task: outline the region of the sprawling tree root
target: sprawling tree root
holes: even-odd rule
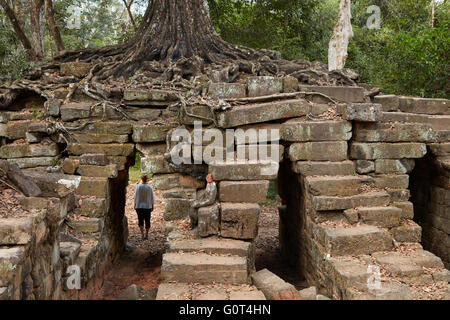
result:
[[[12,103],[22,90],[31,90],[48,99],[52,99],[52,91],[61,87],[71,88],[64,102],[69,102],[75,91],[79,90],[94,100],[103,101],[109,104],[118,103],[117,99],[124,88],[134,87],[139,88],[169,88],[185,92],[190,91],[197,95],[202,93],[201,86],[208,82],[229,82],[244,81],[248,75],[294,76],[302,83],[313,85],[355,85],[359,74],[347,68],[341,71],[328,72],[326,65],[316,62],[310,62],[301,60],[291,61],[282,60],[278,52],[267,50],[256,51],[245,47],[232,45],[222,40],[215,31],[210,20],[203,0],[180,1],[176,0],[151,0],[135,38],[123,44],[98,48],[63,52],[50,63],[26,72],[22,79],[16,81],[10,86],[2,86],[11,89],[5,93],[0,93],[0,109],[5,108]],[[87,76],[82,79],[60,75],[60,64],[74,61],[91,63],[92,68]]]

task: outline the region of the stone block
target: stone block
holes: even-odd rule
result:
[[[412,123],[386,123],[381,122],[373,124],[365,124],[359,123],[355,125],[354,135],[355,141],[368,142],[430,142],[435,141],[436,137],[430,125],[426,124]]]
[[[120,143],[125,143],[129,142],[129,137],[128,135],[124,135],[102,134],[98,134],[84,133],[80,134],[75,132],[74,137],[78,143],[84,143],[99,144]]]
[[[76,171],[80,165],[80,160],[78,159],[69,158],[65,158],[62,165],[62,169],[64,173],[71,174],[71,175],[75,174]]]
[[[95,218],[87,218],[89,219],[79,220],[70,220],[68,223],[72,229],[73,228],[76,231],[84,233],[96,233],[101,231],[103,227],[103,219]]]
[[[28,126],[33,122],[31,121],[25,120],[21,120],[19,121],[11,121],[6,124],[6,135],[10,140],[25,139],[26,137],[26,133],[28,130]]]
[[[283,124],[280,132],[281,140],[292,142],[322,141],[349,141],[352,135],[352,123],[345,121],[331,121],[327,120],[323,121],[297,121],[289,121]]]
[[[23,262],[24,258],[24,249],[20,247],[15,247],[11,248],[4,248],[0,249],[0,287],[6,287],[11,284],[12,284],[15,279],[21,278],[19,265]],[[0,299],[1,297],[1,291],[0,293]]]
[[[110,190],[108,178],[88,177],[81,177],[79,185],[76,191],[76,195],[83,196],[93,196],[103,198],[109,197],[109,190]]]
[[[344,210],[358,207],[362,207],[385,206],[389,204],[391,200],[389,194],[384,191],[379,192],[375,192],[363,193],[363,194],[345,197],[329,196],[317,196],[313,197],[313,205],[315,210],[320,211],[325,211]]]
[[[239,257],[212,256],[207,254],[179,253],[164,253],[161,271],[161,277],[164,282],[174,281],[187,283],[192,282],[204,284],[214,282],[218,283],[239,284],[243,284],[247,283],[247,258]]]
[[[359,103],[365,101],[365,95],[364,88],[360,87],[338,86],[313,86],[300,84],[301,91],[318,92],[324,94],[334,99],[342,102],[353,103]]]
[[[82,176],[95,177],[117,178],[118,174],[117,166],[115,165],[98,166],[92,165],[80,165],[77,169],[77,173]]]
[[[450,105],[449,100],[445,99],[434,99],[424,98],[404,97],[400,97],[400,103],[399,107],[401,111],[408,113],[426,114],[433,115],[450,115]]]
[[[138,144],[136,145],[136,149],[143,154],[144,157],[148,157],[152,156],[163,155],[166,151],[167,147],[166,143],[151,143],[147,144]]]
[[[428,146],[432,154],[436,156],[449,156],[450,154],[450,143],[437,143],[433,144],[429,144]]]
[[[226,128],[238,127],[244,125],[256,123],[261,123],[276,120],[299,117],[305,116],[310,112],[311,106],[306,100],[289,100],[278,102],[274,102],[258,104],[246,105],[243,107],[234,107],[233,109],[218,114],[218,121],[219,127]]]
[[[97,122],[87,124],[83,131],[89,133],[105,134],[124,135],[128,135],[132,133],[132,126],[131,122],[127,121],[103,121]]]
[[[391,159],[414,158],[422,158],[427,152],[425,144],[417,143],[365,143],[355,142],[351,144],[350,153],[350,157],[353,159],[367,160],[384,159]]]
[[[356,172],[359,174],[365,174],[370,173],[375,171],[375,164],[373,161],[361,160],[357,160],[356,163]]]
[[[283,77],[283,92],[285,93],[289,93],[298,92],[299,90],[299,82],[297,78],[290,76],[285,76],[287,77]]]
[[[268,76],[259,76],[255,77],[248,77],[248,96],[251,97],[265,96],[280,93],[283,91],[283,78],[276,78]]]
[[[354,162],[350,161],[335,162],[323,161],[325,162],[305,161],[299,161],[292,165],[295,172],[300,174],[304,176],[322,176],[345,175],[352,175],[355,171],[355,167]]]
[[[107,156],[129,156],[133,154],[134,150],[134,144],[91,144],[73,143],[69,143],[67,149],[70,155],[80,156],[84,154],[96,154],[101,153]]]
[[[264,293],[265,297],[269,300],[301,300],[301,296],[294,286],[286,282],[282,279],[268,270],[264,269],[255,273],[251,276],[254,285],[260,290]]]
[[[159,286],[156,298],[156,300],[189,300],[189,296],[190,288],[188,284],[182,283],[161,283]]]
[[[208,95],[213,99],[228,99],[245,98],[246,96],[247,87],[245,84],[235,83],[210,83],[209,86]]]
[[[386,159],[376,159],[375,162],[375,173],[380,174],[405,174],[409,173],[414,169],[415,163],[415,159],[404,159],[400,160]]]
[[[27,217],[25,218],[8,218],[0,219],[0,246],[22,245],[26,245],[30,242],[32,238],[33,228],[33,222],[32,218]]]
[[[399,110],[399,97],[394,95],[379,95],[374,97],[374,102],[382,105],[382,109],[386,112],[397,111]]]
[[[213,235],[219,235],[220,219],[220,209],[218,205],[213,205],[213,206],[198,208],[198,235],[201,237],[207,237]]]
[[[301,297],[301,300],[316,300],[317,290],[315,286],[314,286],[301,290],[299,290],[299,293]]]
[[[332,256],[369,254],[380,251],[389,251],[393,248],[392,237],[386,232],[374,226],[364,225],[349,228],[341,227],[334,228],[319,226],[316,238],[327,250]]]
[[[390,174],[388,175],[377,175],[373,176],[375,182],[375,186],[378,188],[382,188],[407,189],[409,185],[409,175],[404,174],[402,175],[398,175]]]
[[[253,181],[221,181],[219,184],[219,200],[222,202],[248,202],[261,203],[267,201],[267,194],[269,185],[269,181],[265,180],[257,180]]]
[[[228,180],[232,181],[241,180],[271,180],[275,179],[278,173],[278,163],[271,162],[269,163],[239,162],[216,162],[209,165],[209,172],[213,177],[215,181],[219,181]]]
[[[107,164],[107,160],[105,155],[103,154],[84,154],[80,156],[79,160],[79,164],[82,165],[89,165],[100,166],[104,166]]]
[[[124,96],[123,98],[126,104],[132,105],[155,106],[168,105],[173,102],[178,100],[175,92],[163,90],[153,89],[149,90],[129,89],[124,90]]]
[[[340,112],[344,119],[362,122],[376,122],[382,120],[382,107],[380,104],[366,103],[351,103],[353,104],[341,105],[338,108],[338,112]]]
[[[226,238],[243,239],[255,239],[258,233],[258,223],[260,211],[260,208],[258,204],[250,203],[221,203],[221,236]]]
[[[230,294],[230,300],[233,301],[243,301],[250,300],[254,301],[259,300],[266,300],[265,296],[263,292],[258,290],[250,291],[244,290],[246,291],[232,291]]]
[[[388,228],[394,227],[399,225],[402,218],[403,218],[403,214],[402,209],[395,207],[372,207],[368,208],[365,207],[357,209],[361,221],[367,224],[381,227]]]
[[[393,235],[394,239],[399,242],[419,242],[421,241],[422,233],[422,228],[418,225],[414,223],[410,221],[406,224],[390,229],[390,231]]]
[[[305,160],[310,161],[330,161],[334,162],[347,160],[347,148],[348,150],[347,142],[342,141],[340,142],[318,142],[296,143],[292,144],[289,148],[289,157],[291,161]]]
[[[140,143],[161,142],[165,142],[167,134],[170,130],[174,128],[173,126],[154,126],[138,125],[134,125],[133,128],[133,136],[132,138],[134,142]]]
[[[80,102],[82,103],[73,103],[65,104],[60,107],[61,119],[66,122],[72,121],[80,119],[85,119],[90,117],[92,108],[90,103]]]
[[[157,156],[145,157],[141,158],[141,172],[144,174],[156,174],[173,173],[174,171],[169,165],[169,164],[165,159],[163,155],[155,155]]]
[[[305,184],[306,188],[310,194],[314,195],[335,196],[350,196],[360,194],[360,188],[365,185],[371,184],[373,180],[369,177],[347,176],[315,176],[311,177],[305,177]]]
[[[175,220],[184,219],[189,216],[190,203],[190,199],[170,198],[166,200],[165,204],[164,217],[165,221],[171,221]]]

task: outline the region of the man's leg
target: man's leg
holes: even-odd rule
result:
[[[196,208],[193,208],[191,205],[189,213],[190,221],[191,230],[192,230],[197,226],[198,220],[198,212]]]

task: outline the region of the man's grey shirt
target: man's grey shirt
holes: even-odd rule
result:
[[[135,202],[135,209],[151,209],[153,208],[154,200],[154,195],[153,190],[151,186],[147,184],[139,184],[136,189],[134,204]]]

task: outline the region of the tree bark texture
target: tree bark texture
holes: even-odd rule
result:
[[[340,70],[344,69],[345,64],[348,56],[347,49],[348,51],[348,45],[350,40],[353,36],[353,32],[351,22],[351,0],[341,0],[340,5],[340,11],[337,24],[334,29],[333,35],[329,45],[328,61],[329,71]]]

